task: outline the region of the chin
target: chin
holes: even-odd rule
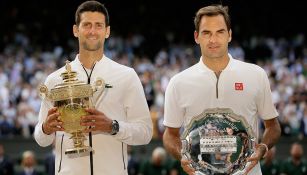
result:
[[[88,51],[96,51],[100,49],[102,48],[100,47],[102,47],[100,43],[96,43],[98,44],[84,44],[84,47],[83,48]]]

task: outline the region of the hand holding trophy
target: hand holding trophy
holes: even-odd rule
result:
[[[43,100],[50,100],[56,108],[52,108],[52,110],[57,110],[58,113],[50,114],[54,116],[48,117],[49,118],[56,117],[55,120],[59,122],[60,126],[63,126],[64,129],[58,129],[59,131],[63,130],[67,133],[71,134],[71,138],[73,142],[73,148],[67,149],[65,152],[66,155],[75,157],[86,155],[93,149],[89,146],[87,146],[83,143],[86,139],[82,131],[88,128],[80,125],[81,116],[89,114],[84,110],[87,108],[93,107],[93,93],[102,93],[105,87],[109,87],[104,83],[103,79],[97,79],[93,86],[77,79],[77,72],[71,70],[71,67],[68,60],[65,67],[66,71],[61,74],[62,80],[63,78],[63,83],[58,84],[53,88],[49,91],[46,85],[41,85],[39,88],[39,94]]]

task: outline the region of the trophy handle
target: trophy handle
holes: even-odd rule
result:
[[[48,100],[48,89],[46,85],[42,84],[38,87],[38,89],[40,98],[44,100],[47,98]]]
[[[43,84],[41,84],[38,88],[39,95],[42,100],[46,100],[50,101],[50,97],[49,95],[47,86]],[[54,107],[48,103],[46,103],[49,108],[50,108]]]

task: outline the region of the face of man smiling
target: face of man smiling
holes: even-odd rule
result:
[[[85,51],[102,51],[104,46],[105,39],[109,37],[110,31],[110,27],[106,26],[104,14],[97,12],[85,12],[80,15],[80,23],[78,26],[76,25],[73,26],[74,34],[79,39],[80,51],[84,50]]]

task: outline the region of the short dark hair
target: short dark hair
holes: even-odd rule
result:
[[[83,12],[89,12],[87,11],[94,12],[99,12],[103,14],[104,14],[105,18],[105,22],[106,26],[109,26],[109,17],[108,12],[105,6],[99,2],[97,1],[87,1],[81,4],[80,4],[76,11],[75,16],[75,21],[76,25],[79,25],[81,20],[80,17]]]
[[[228,8],[227,6],[217,5],[211,5],[202,8],[198,10],[194,19],[195,30],[198,32],[199,30],[200,22],[202,17],[205,16],[213,16],[222,15],[224,17],[227,28],[228,32],[229,31],[231,27],[231,23],[229,14],[228,13]]]

